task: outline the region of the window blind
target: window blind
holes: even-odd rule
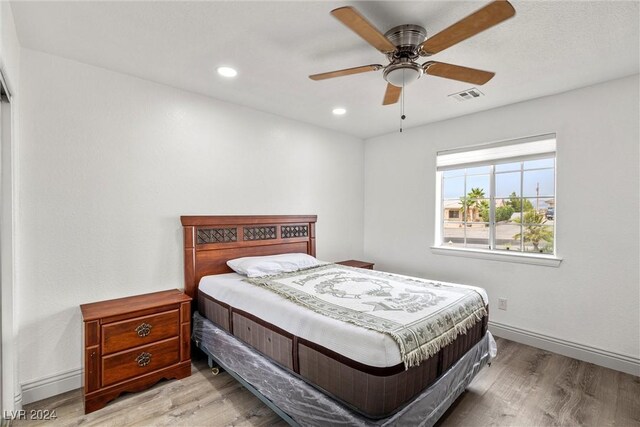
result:
[[[556,152],[556,134],[547,134],[547,135],[525,138],[518,140],[511,140],[507,142],[487,144],[459,149],[438,152],[436,161],[437,171],[441,171],[494,164],[534,159],[534,158],[547,156]]]

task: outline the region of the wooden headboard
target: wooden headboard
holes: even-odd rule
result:
[[[315,226],[317,215],[264,215],[262,216],[181,216],[184,234],[184,260],[185,292],[193,298],[197,298],[197,290],[200,279],[204,276],[233,272],[226,264],[228,260],[240,257],[270,255],[285,253],[305,253],[315,256]]]

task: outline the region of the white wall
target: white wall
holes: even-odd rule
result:
[[[488,289],[492,308],[490,318],[494,326],[544,338],[569,347],[595,352],[603,349],[605,355],[622,363],[630,362],[635,373],[640,375],[640,296],[638,224],[639,202],[639,78],[635,75],[630,77],[556,95],[533,100],[374,138],[365,141],[365,257],[382,269],[449,281],[478,285]],[[557,251],[564,260],[559,268],[509,263],[434,254],[428,249],[434,243],[435,159],[436,151],[551,132],[557,132]],[[498,297],[508,298],[508,311],[497,310]]]
[[[36,390],[40,385],[73,377],[67,387],[79,387],[79,369],[81,365],[81,320],[79,304],[88,302],[183,286],[182,233],[178,216],[188,214],[317,214],[317,257],[334,261],[362,256],[363,235],[363,143],[360,139],[131,77],[30,50],[23,50],[21,90],[20,204],[18,270],[19,276],[20,380],[32,394],[25,401],[43,396]],[[212,84],[220,84],[212,74]]]
[[[15,163],[18,135],[18,116],[20,65],[20,49],[14,24],[14,19],[9,2],[0,2],[0,67],[9,91],[13,95],[11,105],[3,102],[0,106],[1,125],[0,170],[0,252],[1,258],[0,311],[2,343],[0,350],[2,362],[0,370],[0,393],[1,399],[0,407],[4,412],[16,409],[15,403],[20,401],[20,389],[17,379],[17,323],[15,319],[17,310],[14,306],[14,256],[15,240],[13,235],[15,214]]]
[[[9,2],[0,2],[0,67],[3,71],[12,92],[17,93],[17,88],[19,76],[20,62],[20,46],[17,37],[12,10]]]

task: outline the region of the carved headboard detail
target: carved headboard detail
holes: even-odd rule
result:
[[[226,265],[227,260],[247,256],[256,256],[300,252],[315,256],[315,224],[318,216],[312,215],[264,215],[260,216],[180,216],[184,234],[184,259],[185,293],[196,299],[198,284],[202,276],[226,273],[233,271]]]

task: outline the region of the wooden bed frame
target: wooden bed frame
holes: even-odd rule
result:
[[[181,216],[184,234],[184,257],[185,293],[195,299],[197,295],[199,280],[206,275],[212,275],[233,272],[226,264],[227,261],[238,257],[271,255],[286,253],[305,253],[316,256],[315,231],[316,215],[261,215],[259,216]]]

